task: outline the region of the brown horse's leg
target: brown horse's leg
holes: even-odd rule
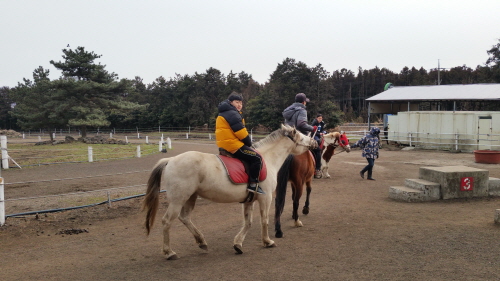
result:
[[[311,189],[312,191],[311,185],[311,181],[307,181],[309,182],[306,182],[306,198],[305,205],[304,205],[302,213],[305,215],[307,215],[309,212],[309,204]]]
[[[296,182],[292,181],[292,192],[293,210],[292,217],[294,221],[295,226],[299,227],[303,226],[300,220],[299,221],[298,210],[300,199],[302,195],[303,188],[303,184],[302,180],[296,178]]]
[[[207,244],[202,233],[198,230],[192,222],[191,219],[190,215],[195,206],[198,195],[195,192],[184,205],[181,211],[179,216],[179,220],[188,228],[193,235],[199,247],[204,250],[208,250]]]

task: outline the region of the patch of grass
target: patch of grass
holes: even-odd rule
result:
[[[93,161],[98,161],[110,159],[129,158],[137,157],[137,144],[129,144],[125,145],[115,144],[88,144],[76,142],[54,145],[37,145],[26,143],[13,143],[8,145],[8,155],[22,167],[35,166],[48,164],[74,162],[88,162],[89,147],[92,147]],[[158,147],[154,145],[149,145],[145,144],[141,146],[141,156],[158,152]]]

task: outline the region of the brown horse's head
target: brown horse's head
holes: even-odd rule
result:
[[[332,132],[323,136],[324,147],[325,146],[332,146],[335,148],[339,146],[345,150],[343,151],[350,152],[351,148],[350,149],[349,141],[345,133],[333,132]]]

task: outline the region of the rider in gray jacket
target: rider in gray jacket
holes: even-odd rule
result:
[[[302,133],[306,135],[310,132],[314,130],[313,126],[309,125],[307,122],[307,118],[306,103],[310,101],[304,93],[300,93],[295,96],[295,102],[284,110],[282,114],[285,119],[285,124],[294,127]]]

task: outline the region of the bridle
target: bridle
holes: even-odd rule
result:
[[[297,146],[295,147],[299,146],[303,146],[309,148],[312,146],[314,139],[311,139],[311,141],[309,145],[302,144],[295,141],[293,137],[287,132],[285,135]]]
[[[330,144],[327,145],[329,146],[333,146],[334,148],[334,149],[340,146],[341,148],[345,149],[339,152],[334,154],[335,155],[340,153],[345,152],[347,151],[345,147],[347,147],[349,144],[347,140],[341,140],[342,133],[338,138],[336,138],[334,143]],[[321,136],[322,141],[324,141],[324,136]],[[345,144],[345,141],[347,141],[347,144]]]

